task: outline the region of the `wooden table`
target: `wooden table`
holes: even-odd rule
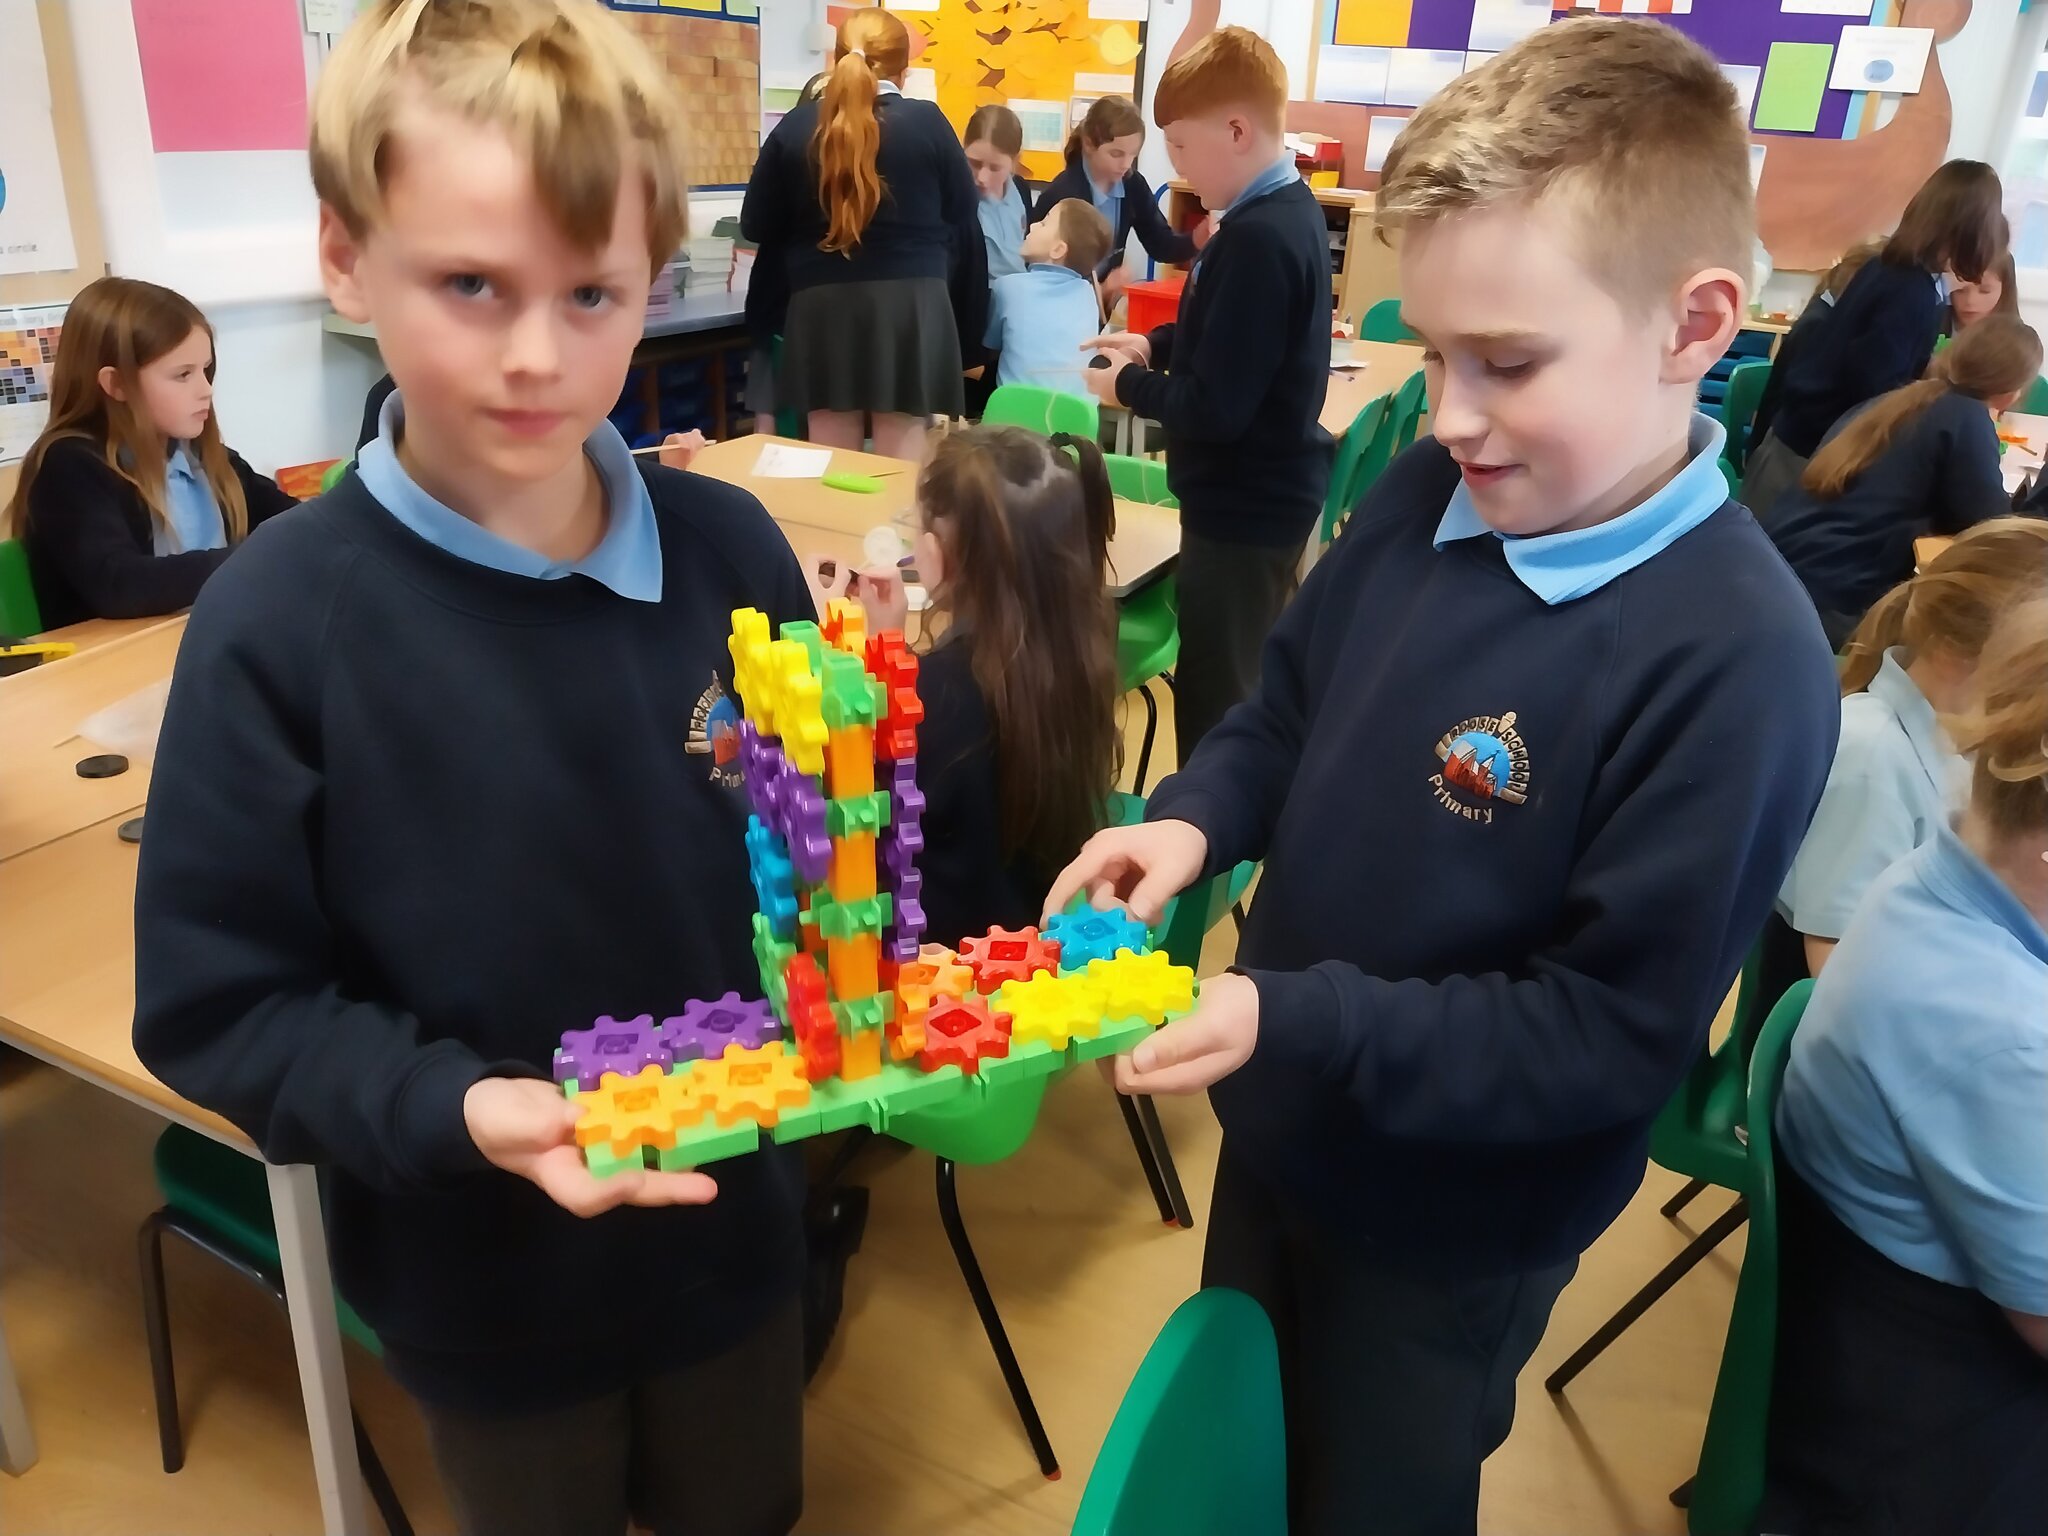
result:
[[[1374,398],[1397,391],[1422,365],[1422,348],[1411,343],[1333,342],[1333,361],[1348,357],[1366,362],[1366,367],[1332,372],[1320,421],[1333,436],[1341,437],[1364,406]]]
[[[748,489],[761,500],[800,557],[823,553],[837,560],[863,561],[862,540],[875,526],[894,526],[907,538],[912,534],[916,465],[863,452],[834,450],[830,468],[832,473],[857,473],[880,479],[881,489],[873,494],[830,490],[818,480],[765,477],[752,473],[763,445],[789,440],[756,435],[709,445],[694,461],[691,469]],[[1111,589],[1120,599],[1149,583],[1177,558],[1181,531],[1177,511],[1118,499],[1115,536],[1110,549]]]

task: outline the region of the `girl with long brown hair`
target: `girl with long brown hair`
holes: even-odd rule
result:
[[[1115,505],[1100,449],[1086,438],[1001,427],[976,427],[942,437],[918,479],[915,566],[932,596],[926,623],[940,632],[922,661],[918,688],[926,710],[919,743],[919,783],[927,798],[922,897],[931,940],[950,944],[991,927],[1034,924],[1053,877],[1102,824],[1118,769],[1116,618],[1105,580]],[[890,572],[861,572],[856,587],[873,629],[903,625],[903,586]]]
[[[1915,194],[1879,254],[1858,271],[1810,341],[1787,366],[1776,417],[1747,464],[1742,499],[1760,519],[1768,518],[1777,497],[1796,481],[1828,430],[1850,409],[1923,376],[1941,328],[1950,280],[1979,281],[2007,250],[2009,235],[1998,174],[1982,161],[1953,160],[1938,168]]]
[[[2044,352],[2037,333],[2017,319],[1993,314],[1972,325],[1934,358],[1926,378],[1890,392],[1837,422],[1797,481],[1760,520],[1820,611],[1830,641],[1838,646],[1877,598],[1913,573],[1913,540],[1929,533],[1952,533],[2012,510],[1999,470],[2000,450],[1992,415],[2010,406],[2038,377]]]
[[[1021,246],[1032,203],[1029,191],[1018,174],[1022,148],[1022,125],[1015,112],[1003,104],[985,104],[971,114],[961,138],[980,199],[977,213],[983,234],[988,274],[991,284],[1000,277],[1025,270]]]
[[[1896,587],[1871,609],[1849,643],[1842,662],[1843,701],[1837,751],[1821,800],[1776,904],[1776,918],[1765,941],[1766,991],[1772,997],[1806,974],[1818,975],[1873,882],[1885,869],[1949,824],[1968,767],[1938,721],[1962,708],[1975,683],[1981,657],[1999,615],[2016,600],[2048,590],[2048,522],[2009,516],[1980,524],[1963,533],[1921,572]]]
[[[2048,937],[2048,599],[2037,578],[2031,595],[2000,613],[1981,645],[1974,677],[1947,726],[1972,764],[1966,802],[1952,830],[1946,822],[1874,885],[1813,992],[1793,1041],[1775,1121],[1780,1140],[1779,1315],[1761,1529],[1791,1532],[1969,1532],[1976,1536],[2036,1533],[2048,1504]]]
[[[1129,98],[1106,96],[1096,99],[1070,133],[1065,149],[1065,168],[1042,191],[1032,213],[1032,223],[1040,221],[1065,198],[1087,199],[1110,221],[1113,236],[1109,254],[1104,257],[1095,275],[1106,285],[1105,301],[1113,306],[1123,286],[1123,256],[1129,235],[1135,230],[1143,247],[1155,262],[1185,265],[1206,242],[1209,226],[1207,219],[1187,234],[1174,229],[1155,202],[1152,187],[1135,165],[1145,137],[1145,120]]]
[[[171,289],[132,279],[108,276],[85,287],[68,306],[52,371],[48,422],[25,456],[6,520],[7,531],[23,540],[44,624],[53,628],[95,617],[128,618],[170,613],[190,606],[202,585],[253,527],[295,501],[223,444],[212,408],[215,361],[212,329],[199,309]]]
[[[801,103],[780,121],[763,144],[742,205],[741,230],[767,254],[780,253],[790,290],[777,399],[807,417],[812,441],[858,450],[870,435],[878,454],[921,459],[928,422],[933,415],[959,416],[964,405],[962,342],[978,343],[985,317],[988,284],[975,185],[964,152],[938,107],[901,94],[911,51],[903,21],[877,6],[856,9],[839,25],[835,58],[818,101]]]

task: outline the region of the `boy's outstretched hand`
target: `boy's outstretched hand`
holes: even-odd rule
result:
[[[1196,1009],[1185,1017],[1164,1026],[1129,1053],[1115,1058],[1113,1081],[1123,1094],[1188,1094],[1202,1091],[1245,1064],[1256,1047],[1259,1021],[1259,998],[1256,984],[1244,976],[1228,972],[1204,981]]]
[[[588,1170],[572,1133],[580,1112],[556,1085],[535,1079],[486,1077],[469,1087],[462,1102],[466,1128],[479,1150],[495,1166],[532,1181],[557,1204],[574,1214],[589,1217],[623,1204],[650,1206],[706,1204],[716,1197],[716,1182],[701,1173],[627,1169],[600,1179]]]
[[[1166,901],[1197,880],[1207,859],[1207,837],[1190,822],[1166,820],[1136,826],[1111,828],[1095,834],[1054,883],[1044,908],[1048,917],[1063,911],[1076,894],[1085,894],[1091,905],[1101,908],[1116,900],[1147,925],[1159,922]]]
[[[694,429],[687,433],[670,433],[663,439],[658,456],[659,462],[666,467],[678,470],[687,470],[698,453],[708,444],[701,431]]]

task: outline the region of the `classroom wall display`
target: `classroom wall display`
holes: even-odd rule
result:
[[[763,130],[759,0],[606,0],[680,83],[688,108],[687,174],[692,187],[708,189],[743,188],[751,175]]]
[[[0,86],[0,274],[52,272],[72,268],[77,261],[64,185],[40,22],[33,6],[27,6],[19,18],[9,20],[14,32]]]
[[[47,421],[50,377],[66,305],[0,307],[0,466],[16,464],[23,458]]]
[[[883,0],[912,31],[916,63],[932,72],[937,102],[959,132],[978,105],[1003,102],[1017,112],[1026,132],[1022,174],[1041,182],[1059,173],[1066,135],[1096,98],[1114,93],[1136,99],[1145,36],[1144,5],[1133,0]]]

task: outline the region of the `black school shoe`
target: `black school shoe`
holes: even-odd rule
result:
[[[829,1349],[842,1314],[845,1276],[850,1259],[859,1249],[868,1214],[869,1192],[865,1187],[836,1185],[814,1189],[806,1204],[805,1221],[808,1255],[802,1293],[805,1369],[806,1383],[815,1377]]]

